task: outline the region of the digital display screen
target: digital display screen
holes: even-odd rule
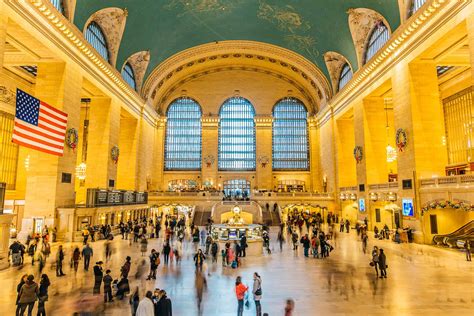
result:
[[[359,199],[359,211],[361,212],[365,212],[365,199]]]
[[[237,234],[236,230],[230,230],[229,233],[229,239],[237,239]]]
[[[403,200],[402,198],[402,212],[403,216],[414,216],[414,210],[413,203],[413,199],[408,199],[404,198]]]

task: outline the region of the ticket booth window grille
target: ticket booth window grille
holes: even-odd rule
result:
[[[273,170],[309,170],[308,130],[307,121],[307,112],[303,103],[297,99],[293,98],[285,98],[276,104],[273,111],[273,135],[272,139],[273,145]]]
[[[256,169],[256,147],[255,124],[254,120],[255,112],[253,105],[247,99],[240,97],[232,97],[223,104],[220,110],[219,135],[219,155],[218,164],[219,170],[226,171],[252,171]]]
[[[202,113],[199,104],[193,99],[186,97],[182,97],[172,102],[168,109],[167,116],[167,120],[165,146],[165,170],[201,170],[201,146],[202,142],[201,133],[201,117]]]
[[[224,182],[224,192],[225,196],[230,197],[246,198],[250,196],[250,182],[244,179],[232,179],[234,180],[229,180]]]

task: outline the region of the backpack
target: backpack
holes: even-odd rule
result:
[[[155,265],[159,266],[161,262],[160,257],[158,256],[156,257],[154,263],[155,261]]]

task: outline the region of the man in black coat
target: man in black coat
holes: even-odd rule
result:
[[[160,298],[156,304],[155,315],[164,316],[172,316],[172,305],[171,301],[167,296],[166,292],[162,289],[160,292]]]
[[[240,249],[241,255],[239,256],[243,257],[247,257],[246,256],[247,240],[245,235],[243,235],[240,240]]]
[[[103,278],[104,288],[104,301],[105,303],[109,302],[113,302],[112,289],[112,284],[113,280],[111,276],[110,277],[111,270],[106,270],[106,274]]]
[[[103,262],[102,261],[98,261],[94,267],[94,269],[93,267],[95,281],[94,284],[93,294],[100,294],[100,288],[103,276],[103,271],[102,266]]]

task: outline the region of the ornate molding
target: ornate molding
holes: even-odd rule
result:
[[[98,11],[91,15],[91,16],[84,25],[84,28],[83,32],[85,32],[88,26],[92,22],[97,23],[102,29],[106,38],[109,52],[110,56],[109,55],[110,63],[114,66],[116,66],[116,62],[121,41],[123,34],[125,28],[126,20],[128,13],[126,9],[116,8],[105,8]]]
[[[351,68],[353,70],[352,66],[346,58],[342,55],[336,52],[331,51],[324,53],[324,58],[330,77],[333,89],[333,91],[337,92],[338,88],[341,71],[343,66],[347,63]]]
[[[368,38],[375,25],[382,20],[389,30],[390,32],[390,26],[386,20],[382,15],[375,11],[370,9],[364,8],[357,8],[355,9],[349,9],[347,13],[348,13],[348,21],[350,30],[354,44],[358,61],[358,68],[362,67],[363,63],[364,56],[366,49]]]
[[[183,51],[170,57],[155,68],[146,81],[142,89],[142,95],[147,99],[152,99],[161,94],[160,90],[166,82],[183,70],[205,62],[209,62],[220,59],[224,59],[236,61],[237,58],[254,58],[260,62],[268,62],[283,69],[291,69],[302,81],[306,81],[320,93],[321,99],[324,103],[333,95],[328,81],[320,69],[308,60],[298,54],[291,51],[274,45],[251,41],[230,40],[200,45]]]
[[[148,51],[140,51],[130,56],[125,62],[122,67],[123,70],[123,68],[127,62],[130,64],[134,72],[137,89],[137,91],[140,91],[143,84],[145,74],[150,61],[150,52]]]

